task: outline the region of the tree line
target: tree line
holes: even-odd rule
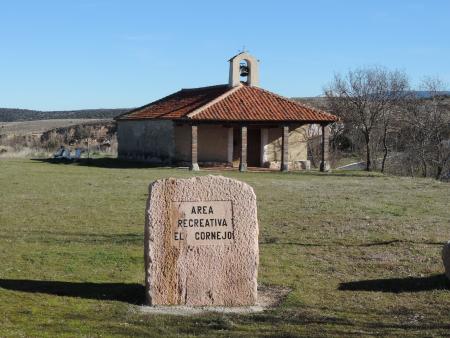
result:
[[[443,82],[438,77],[430,77],[423,80],[420,86],[422,91],[412,91],[409,79],[405,72],[378,67],[368,67],[348,71],[346,74],[336,74],[331,82],[324,90],[328,111],[340,117],[342,121],[331,126],[331,144],[334,151],[360,154],[364,158],[366,171],[378,170],[395,174],[441,178],[448,178],[450,162],[450,98]]]
[[[104,119],[113,118],[130,110],[130,108],[102,109],[87,109],[83,110],[61,111],[43,111],[23,109],[13,108],[0,108],[0,121],[3,122],[30,121],[37,120],[60,119]]]

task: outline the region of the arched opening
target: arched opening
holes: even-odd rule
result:
[[[251,86],[258,86],[259,84],[258,61],[252,56],[246,53],[241,53],[230,59],[229,85],[233,87],[238,85],[242,83]]]
[[[239,64],[239,68],[240,82],[245,84],[249,84],[250,74],[250,64],[247,60],[243,59],[244,60],[241,60]]]

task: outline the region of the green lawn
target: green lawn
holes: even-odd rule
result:
[[[443,242],[450,239],[450,185],[429,179],[403,178],[357,173],[289,173],[250,173],[224,172],[220,174],[242,180],[254,187],[257,196],[260,227],[260,259],[259,282],[264,285],[288,286],[292,291],[278,308],[262,313],[247,315],[206,314],[189,317],[142,314],[136,304],[143,303],[143,226],[148,184],[153,180],[165,177],[188,177],[194,174],[182,169],[124,168],[112,160],[95,162],[92,166],[57,164],[28,160],[0,160],[0,336],[103,336],[224,336],[336,336],[393,335],[442,336],[450,333],[450,286],[444,277],[440,254]]]

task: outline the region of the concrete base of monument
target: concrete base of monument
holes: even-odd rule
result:
[[[258,299],[256,304],[252,306],[233,307],[219,306],[203,306],[197,307],[177,305],[179,306],[140,306],[138,311],[148,314],[162,314],[187,316],[211,312],[216,313],[222,313],[245,314],[262,312],[266,310],[275,308],[281,304],[291,290],[287,287],[271,286],[258,286]]]

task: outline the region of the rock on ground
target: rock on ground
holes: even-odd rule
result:
[[[444,245],[442,252],[442,257],[445,270],[445,273],[448,279],[450,280],[450,241]]]
[[[257,272],[259,259],[256,197],[252,188],[245,183],[220,176],[203,176],[186,179],[169,178],[155,181],[150,185],[146,216],[145,242],[146,297],[148,305],[225,306],[251,306],[257,303]],[[227,218],[227,226],[189,227],[178,221],[202,217],[204,221],[216,218]],[[214,207],[214,213],[205,215],[193,215],[190,208],[196,205],[208,205]],[[230,234],[232,230],[232,238],[207,240],[200,238],[199,233],[217,232]],[[206,207],[200,214],[204,213],[210,207]]]

